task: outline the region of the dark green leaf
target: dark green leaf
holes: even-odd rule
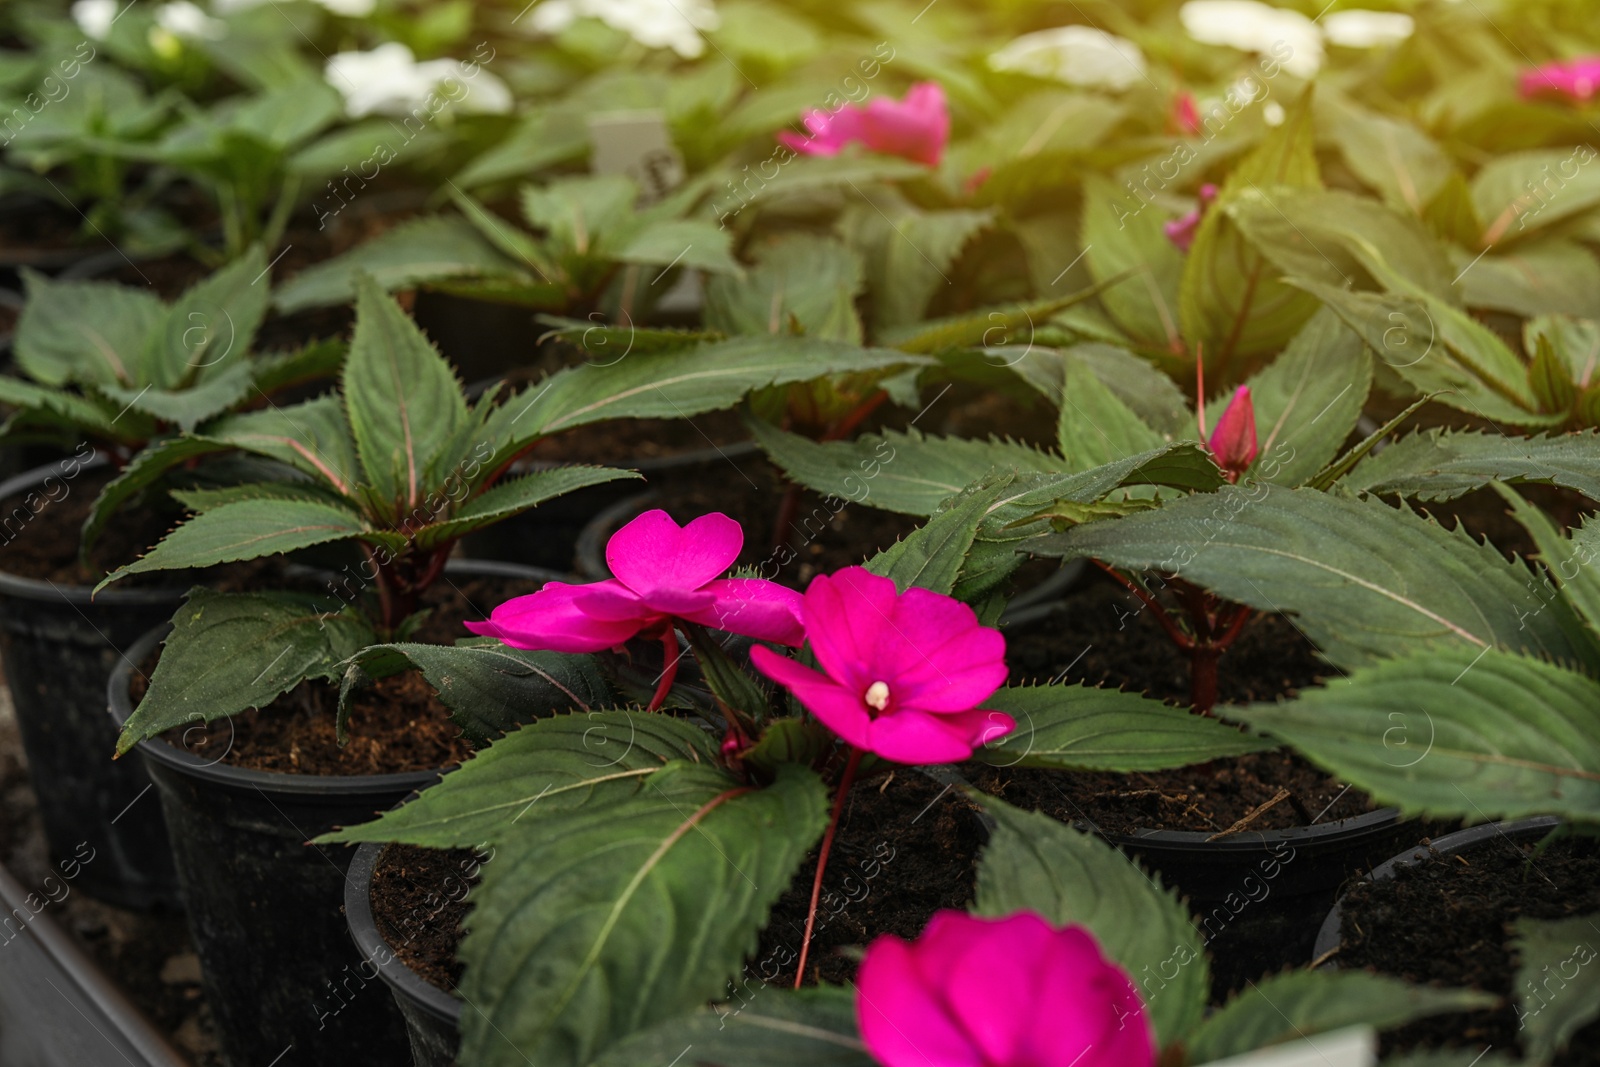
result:
[[[855,997],[850,991],[830,986],[799,990],[769,989],[771,982],[759,968],[777,963],[776,957],[748,965],[733,990],[741,998],[662,1023],[628,1038],[603,1054],[593,1067],[638,1067],[642,1064],[670,1064],[675,1058],[693,1052],[681,1061],[681,1067],[870,1067],[877,1062],[869,1055],[857,1032]],[[792,960],[792,948],[785,957]]]
[[[1574,490],[1594,500],[1600,500],[1600,431],[1593,430],[1559,436],[1511,437],[1495,432],[1447,431],[1438,427],[1394,442],[1379,454],[1366,458],[1340,484],[1358,492],[1389,493],[1431,501],[1451,499],[1494,482],[1555,484]]]
[[[1064,367],[1064,386],[1060,399],[1059,444],[1066,461],[1064,470],[1082,472],[1163,446],[1166,442],[1160,433],[1148,425],[1101,380],[1090,367],[1080,361],[1068,360]]]
[[[425,548],[451,541],[468,533],[530,509],[546,501],[584,487],[622,479],[639,478],[635,472],[611,468],[586,466],[568,466],[537,471],[502,482],[462,506],[449,520],[429,525],[415,531],[416,544]]]
[[[289,314],[309,308],[345,304],[355,299],[357,274],[370,273],[384,289],[394,291],[435,279],[507,274],[516,266],[492,246],[465,220],[453,215],[407,221],[353,250],[306,269],[278,288],[273,301],[280,312]]]
[[[290,407],[270,409],[225,417],[209,426],[204,436],[207,441],[248,451],[280,461],[323,482],[344,495],[353,495],[360,480],[360,465],[343,408],[337,396],[325,395]]]
[[[59,386],[69,383],[140,386],[141,353],[148,337],[157,330],[166,312],[160,300],[145,290],[103,282],[53,281],[30,271],[24,273],[28,300],[17,323],[15,354],[17,365],[29,378],[44,385]]]
[[[1600,916],[1586,915],[1554,920],[1518,919],[1513,925],[1518,965],[1512,991],[1519,1003],[1518,1018],[1526,1059],[1535,1064],[1546,1063],[1569,1046],[1573,1036],[1600,1015],[1600,971],[1586,966],[1597,959],[1596,943],[1600,940]]]
[[[1279,358],[1249,380],[1256,419],[1260,456],[1250,473],[1272,483],[1290,486],[1303,484],[1334,459],[1362,413],[1372,379],[1372,358],[1360,339],[1326,308],[1313,317]],[[1220,409],[1213,408],[1212,419],[1220,417]]]
[[[863,284],[863,267],[856,253],[837,240],[813,235],[790,235],[761,250],[758,265],[743,276],[727,276],[711,280],[706,289],[705,325],[710,329],[734,336],[798,333],[825,340],[860,344],[864,333],[853,303]]]
[[[1084,203],[1082,244],[1089,271],[1096,282],[1107,286],[1099,299],[1116,322],[1132,336],[1150,346],[1167,349],[1182,349],[1183,342],[1178,329],[1179,290],[1184,271],[1184,257],[1165,234],[1166,213],[1126,193],[1108,180],[1090,175],[1084,179]]]
[[[867,562],[868,571],[893,579],[902,591],[913,586],[929,589],[937,593],[950,594],[960,576],[980,526],[996,500],[1009,484],[1009,477],[1002,475],[994,481],[986,480],[958,498],[924,525]]]

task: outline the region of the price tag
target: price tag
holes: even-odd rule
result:
[[[641,191],[641,205],[659,201],[682,182],[686,172],[681,155],[672,143],[663,111],[655,109],[603,113],[591,116],[588,122],[592,148],[591,171],[596,174],[623,174],[635,181]]]
[[[1376,1067],[1376,1033],[1369,1027],[1356,1027],[1317,1036],[1301,1041],[1211,1063],[1204,1067]]]

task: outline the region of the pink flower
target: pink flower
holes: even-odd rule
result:
[[[867,1049],[883,1067],[1155,1067],[1157,1051],[1145,1008],[1127,974],[1104,957],[1092,936],[1081,927],[1053,928],[1039,915],[1027,911],[998,919],[984,919],[953,911],[940,911],[913,944],[892,936],[880,937],[868,947],[858,973],[857,1019]]]
[[[976,708],[1007,678],[1004,637],[996,630],[980,626],[972,609],[953,598],[915,587],[899,594],[893,581],[856,566],[814,579],[805,595],[802,612],[806,636],[825,675],[765,648],[751,649],[756,668],[786,687],[827,726],[849,744],[897,762],[915,764],[949,763],[969,758],[974,748],[1013,730],[1016,722],[1007,714]]]
[[[835,156],[849,143],[860,142],[873,152],[898,156],[931,166],[938,166],[950,132],[950,118],[944,93],[940,85],[932,81],[912,85],[903,102],[880,97],[864,105],[843,106],[835,112],[811,109],[802,117],[809,136],[786,131],[778,134],[781,143],[799,153],[824,156]]]
[[[1564,62],[1556,62],[1522,72],[1520,79],[1520,92],[1525,99],[1543,96],[1563,96],[1574,102],[1589,102],[1600,90],[1600,55]]]
[[[1199,191],[1200,204],[1193,210],[1177,219],[1164,223],[1164,231],[1169,240],[1181,251],[1188,253],[1206,211],[1218,195],[1218,187],[1210,183],[1202,185]]]
[[[1197,102],[1193,94],[1187,91],[1180,91],[1173,98],[1169,115],[1169,123],[1176,132],[1192,137],[1198,134],[1201,128],[1201,119]]]
[[[1207,447],[1219,466],[1234,480],[1249,468],[1259,453],[1255,415],[1249,386],[1239,386],[1207,440]],[[1205,434],[1202,411],[1201,433]]]
[[[475,633],[495,637],[514,648],[591,653],[616,646],[641,633],[668,639],[673,618],[796,647],[803,641],[799,593],[765,580],[718,578],[733,564],[743,545],[743,530],[736,521],[720,513],[703,515],[681,528],[663,510],[651,510],[638,516],[612,535],[605,553],[614,579],[584,585],[550,582],[537,592],[499,604],[486,622],[465,624]]]

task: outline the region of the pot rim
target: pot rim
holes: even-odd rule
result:
[[[1540,835],[1562,824],[1564,820],[1555,816],[1533,816],[1476,825],[1444,835],[1428,845],[1421,845],[1390,858],[1372,869],[1362,880],[1375,882],[1393,879],[1400,868],[1416,865],[1435,854],[1445,856],[1454,855],[1493,839],[1497,835],[1518,838]],[[1342,915],[1346,892],[1341,892],[1319,929],[1313,948],[1312,960],[1321,960],[1339,947],[1342,940]],[[1320,966],[1327,969],[1338,969],[1338,963],[1331,958]]]
[[[79,608],[91,606],[140,607],[174,604],[186,594],[188,587],[168,586],[137,588],[111,588],[95,594],[91,586],[65,585],[48,580],[27,577],[0,569],[0,596],[35,601],[62,601]],[[74,478],[79,474],[105,467],[110,462],[96,451],[89,459],[79,460],[75,455],[25,471],[0,483],[0,501],[17,496],[40,485],[50,477]],[[65,471],[68,463],[77,463],[80,470],[69,476]]]
[[[1375,830],[1399,824],[1403,820],[1398,808],[1386,807],[1331,822],[1289,827],[1277,830],[1241,831],[1220,840],[1213,840],[1215,835],[1201,831],[1157,830],[1136,831],[1128,834],[1103,832],[1088,823],[1074,824],[1117,843],[1129,843],[1147,851],[1191,852],[1203,850],[1219,853],[1254,853],[1278,844],[1312,844],[1323,845],[1362,837]]]
[[[378,929],[372,910],[370,896],[375,868],[390,842],[367,842],[358,846],[345,880],[344,902],[348,928],[359,953],[378,967],[380,976],[395,994],[417,1005],[436,1019],[459,1028],[463,1002],[457,997],[435,986],[410,969],[401,959]]]
[[[367,775],[312,775],[242,768],[204,759],[153,737],[134,746],[141,755],[186,776],[221,785],[283,795],[357,796],[376,791],[415,790],[433,782],[445,768]],[[131,674],[173,627],[168,621],[143,634],[122,656],[107,680],[107,711],[119,729],[134,712],[130,692]],[[561,577],[555,572],[500,561],[450,560],[446,566],[446,573],[488,574],[505,577],[529,577],[550,580]]]

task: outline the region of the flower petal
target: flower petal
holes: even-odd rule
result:
[[[919,956],[925,954],[941,968],[944,997],[959,1025],[984,1052],[987,1062],[1002,1064],[1034,1062],[1024,1055],[1033,1029],[1040,1025],[1041,1007],[1058,1005],[1040,998],[1037,980],[1040,965],[1051,946],[1054,932],[1042,917],[1026,911],[993,921],[968,918],[966,924],[947,923],[936,932],[931,924],[918,944]],[[1076,1011],[1051,1011],[1048,1025],[1070,1022]]]
[[[866,951],[857,975],[857,1019],[862,1038],[875,1060],[885,1067],[985,1067],[982,1055],[948,1015],[941,997],[920,979],[916,948],[891,935],[876,939]]]
[[[680,613],[683,618],[717,629],[795,647],[800,646],[804,640],[802,617],[803,597],[798,592],[776,583],[760,579],[721,579],[708,583],[701,592],[715,596],[715,604],[697,613]]]
[[[883,631],[892,626],[898,592],[893,581],[873,574],[860,567],[849,567],[813,580],[806,592],[803,612],[807,636],[823,670],[839,684],[860,692],[878,678],[865,677],[878,669],[877,656]]]
[[[1052,1013],[1039,1012],[1030,1031],[1028,1045],[1018,1050],[1020,1060],[1049,1067],[1119,1067],[1154,1064],[1157,1052],[1144,1006],[1127,974],[1106,958],[1092,936],[1080,926],[1052,932],[1032,974],[1037,1005],[1073,1005],[1076,1010]]]
[[[607,563],[615,577],[633,591],[643,594],[659,589],[695,590],[723,574],[733,564],[743,545],[743,530],[736,521],[721,513],[703,515],[680,528],[664,510],[654,509],[636,517],[612,535],[606,549]]]
[[[1005,640],[998,630],[979,626],[974,610],[955,599],[914,587],[899,598],[892,615],[892,624],[882,631],[873,661],[891,683],[897,704],[942,712],[964,711],[976,707],[1006,680]]]
[[[466,628],[477,634],[495,637],[513,648],[579,653],[599,651],[621,644],[636,634],[650,619],[652,614],[640,604],[640,613],[632,617],[596,617],[585,612],[576,602],[577,598],[597,596],[596,587],[550,582],[536,593],[510,600],[496,607],[486,622],[465,622]],[[607,600],[609,614],[617,614],[622,600]],[[605,587],[612,583],[596,583]]]
[[[988,716],[1003,714],[996,712],[972,711],[953,714],[936,714],[915,709],[905,709],[871,720],[865,743],[852,742],[894,762],[917,765],[959,762],[969,758],[985,729],[994,726]]]
[[[751,649],[752,662],[764,674],[784,686],[825,725],[846,742],[860,748],[869,748],[869,732],[873,724],[866,706],[859,694],[843,688],[825,676],[763,646],[756,646]]]

